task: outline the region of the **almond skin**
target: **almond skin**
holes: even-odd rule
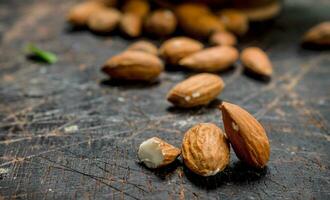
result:
[[[247,16],[242,12],[238,10],[232,9],[224,9],[217,13],[220,19],[225,26],[227,30],[235,34],[240,36],[245,34],[248,30],[249,26],[249,22]]]
[[[249,70],[255,73],[265,76],[271,76],[273,70],[272,69],[272,65],[266,53],[261,49],[257,47],[250,47],[243,50],[240,57],[242,64]]]
[[[217,32],[213,34],[212,35],[209,40],[210,43],[214,45],[225,46],[235,46],[237,44],[237,40],[235,36],[231,33],[227,31],[220,31],[222,32]]]
[[[114,30],[118,24],[120,20],[121,14],[117,9],[107,8],[91,14],[88,19],[87,24],[90,29],[97,32],[106,33],[110,32]]]
[[[177,65],[179,60],[185,57],[202,49],[204,45],[200,42],[196,40],[186,37],[175,37],[165,41],[161,46],[159,50],[159,53],[162,58],[168,63],[172,65]]]
[[[70,9],[68,14],[67,17],[68,22],[76,26],[85,26],[90,15],[99,11],[105,9],[105,5],[97,1],[87,1],[76,5]]]
[[[225,136],[220,128],[215,125],[211,123],[202,123],[194,126],[185,133],[182,144],[182,155],[184,163],[191,171],[202,176],[211,176],[216,174],[224,170],[229,163],[230,157],[230,152],[229,145]]]
[[[158,50],[156,46],[152,43],[147,41],[141,40],[136,42],[135,42],[128,47],[127,50],[137,51],[141,51],[155,55],[159,54],[158,53]]]
[[[237,50],[233,47],[229,46],[216,46],[218,47],[213,47],[202,50],[185,57],[179,61],[179,64],[184,67],[195,71],[204,72],[214,72],[221,71],[227,69],[235,63],[238,58],[239,55]]]
[[[218,96],[223,89],[225,85],[223,81],[219,76],[212,74],[204,73],[192,76],[185,80],[179,83],[172,88],[167,95],[167,100],[176,106],[180,107],[187,108],[203,105],[207,105]]]
[[[139,51],[126,51],[109,59],[103,67],[102,71],[109,75],[112,78],[116,79],[131,80],[150,81],[158,77],[161,72],[162,72],[164,67],[163,64],[159,58],[151,54]]]
[[[146,32],[152,35],[163,37],[171,34],[175,31],[177,24],[177,20],[173,12],[170,10],[158,9],[160,10],[156,10],[153,12],[146,18],[145,23],[145,28]]]
[[[238,158],[247,164],[253,167],[258,168],[263,168],[269,160],[270,154],[270,146],[268,138],[264,129],[260,123],[250,114],[245,110],[238,106],[230,103],[224,102],[220,107],[222,112],[222,116],[226,134]]]
[[[305,34],[303,38],[303,43],[306,44],[321,46],[330,46],[330,21],[326,22],[324,22],[317,25],[313,27],[306,33]]]
[[[161,139],[157,137],[153,137],[141,143],[141,144],[138,151],[138,156],[142,163],[143,162],[147,167],[152,168],[159,168],[167,165],[171,163],[181,154],[181,150],[168,143]]]

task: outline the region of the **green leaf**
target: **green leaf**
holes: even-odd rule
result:
[[[41,60],[50,64],[57,62],[57,56],[51,52],[45,51],[37,47],[33,44],[27,44],[25,48],[26,52],[30,55],[35,56],[36,58]]]

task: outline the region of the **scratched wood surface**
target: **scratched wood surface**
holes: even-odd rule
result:
[[[330,100],[330,51],[303,50],[299,45],[301,34],[312,25],[330,18],[330,8],[329,1],[288,0],[280,17],[272,22],[255,25],[255,32],[248,35],[241,43],[240,48],[251,45],[257,45],[267,50],[274,65],[275,74],[269,82],[257,80],[245,74],[239,62],[234,69],[220,74],[226,82],[225,91],[210,106],[187,111],[174,108],[164,99],[167,92],[175,83],[184,79],[190,73],[171,70],[161,75],[159,82],[150,85],[136,84],[120,84],[109,81],[99,70],[102,63],[110,56],[121,51],[132,42],[115,34],[111,36],[96,36],[87,31],[73,31],[65,22],[64,15],[73,2],[64,0],[22,1],[17,0],[7,1],[0,0],[0,35],[1,39],[0,72],[0,199],[18,198],[23,199],[290,199],[330,199],[329,142]],[[222,99],[241,105],[255,115],[264,125],[271,142],[271,158],[265,170],[252,170],[239,161],[231,151],[231,164],[224,172],[210,178],[198,177],[185,168],[180,160],[163,170],[151,171],[139,164],[136,155],[137,146],[148,137],[158,136],[179,147],[185,131],[198,122],[214,122],[223,128],[217,105]],[[26,42],[32,42],[59,55],[59,63],[48,65],[27,60],[22,52],[22,48]]]

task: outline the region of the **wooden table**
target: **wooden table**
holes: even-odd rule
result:
[[[257,80],[243,73],[240,63],[236,64],[234,69],[220,74],[226,82],[226,88],[216,101],[207,107],[189,110],[182,110],[172,107],[165,99],[167,91],[175,84],[191,74],[177,70],[170,70],[162,74],[158,83],[149,85],[141,84],[120,84],[109,81],[100,71],[100,67],[107,58],[125,49],[131,42],[115,33],[111,36],[97,36],[85,30],[72,31],[64,19],[68,9],[74,2],[63,0],[22,0],[0,1],[0,32],[1,42],[0,65],[0,198],[41,199],[330,199],[329,187],[330,147],[329,125],[330,119],[330,52],[303,49],[299,45],[301,35],[312,25],[330,18],[330,3],[326,0],[288,0],[281,15],[272,22],[254,25],[254,31],[243,39],[239,48],[255,45],[265,49],[273,62],[275,74],[269,82]],[[149,137],[158,136],[175,145],[180,147],[184,132],[196,123],[213,122],[223,127],[217,106],[222,99],[241,105],[257,117],[262,123],[267,131],[271,144],[271,158],[265,170],[254,170],[239,162],[232,150],[230,166],[223,172],[214,177],[204,178],[196,176],[183,167],[181,160],[164,169],[156,171],[149,170],[138,163],[136,152],[138,145]],[[22,50],[27,41],[58,54],[59,60],[56,64],[48,65],[27,60]]]

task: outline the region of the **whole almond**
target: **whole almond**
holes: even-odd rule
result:
[[[150,81],[158,77],[161,72],[162,72],[164,67],[163,64],[159,58],[151,54],[139,51],[126,51],[109,59],[105,64],[101,70],[110,76],[110,77],[115,79],[132,80]]]
[[[194,126],[186,132],[182,144],[182,155],[184,163],[191,171],[202,176],[211,176],[216,174],[224,170],[229,163],[230,157],[230,152],[229,145],[225,136],[220,128],[215,125],[211,123],[202,123]]]
[[[244,35],[248,30],[249,26],[249,22],[247,16],[242,12],[238,10],[234,9],[222,9],[218,14],[218,15],[220,18],[220,19],[225,26],[227,30],[237,35]]]
[[[305,34],[303,38],[303,42],[304,44],[308,44],[322,46],[330,46],[330,21],[326,21],[328,22],[323,22],[313,27],[308,31]]]
[[[153,137],[145,141],[139,146],[138,155],[140,161],[144,163],[148,168],[159,168],[167,165],[171,163],[180,155],[181,151],[180,149],[175,147],[172,145],[167,143],[161,139],[156,137]]]
[[[222,116],[226,134],[238,158],[247,164],[254,167],[259,168],[263,168],[269,160],[270,152],[270,146],[268,138],[264,129],[260,123],[250,114],[245,110],[238,106],[230,103],[224,102],[220,108],[222,112]]]
[[[71,23],[76,26],[85,26],[90,15],[104,9],[105,7],[105,5],[99,2],[95,1],[88,1],[81,3],[74,6],[70,9],[68,14],[67,16],[67,20]]]
[[[240,57],[242,64],[249,70],[255,73],[265,76],[270,76],[272,73],[272,65],[267,55],[264,51],[257,47],[250,47],[243,50]]]
[[[147,0],[127,0],[122,7],[122,12],[127,13],[131,13],[137,16],[141,17],[145,17],[148,13],[150,9],[150,6]]]
[[[117,0],[93,0],[99,2],[109,7],[113,7],[117,5],[118,1],[117,3]]]
[[[212,74],[204,73],[192,76],[185,80],[179,83],[172,88],[167,95],[167,100],[176,106],[186,108],[209,104],[213,100],[220,94],[223,89],[225,85],[223,81],[219,76]]]
[[[116,9],[111,8],[107,8],[91,14],[88,19],[87,24],[90,29],[97,32],[105,33],[110,32],[114,30],[118,24],[120,19],[121,13]]]
[[[164,42],[161,46],[159,50],[159,53],[162,58],[168,63],[172,65],[174,65],[178,64],[178,61],[183,58],[202,49],[204,45],[200,42],[196,40],[186,37],[174,37]]]
[[[233,65],[236,61],[238,58],[238,51],[234,47],[228,46],[215,46],[217,47],[213,47],[202,50],[185,57],[179,61],[179,64],[184,67],[195,71],[206,72],[214,72],[221,71],[227,69]]]
[[[217,32],[211,35],[210,39],[209,37],[209,42],[214,45],[225,46],[235,46],[237,44],[237,40],[235,36],[231,33],[227,31],[220,31],[222,32]]]
[[[156,46],[152,43],[148,41],[141,40],[136,42],[135,42],[128,47],[127,50],[137,51],[141,51],[146,52],[151,54],[156,55],[158,54],[158,50]]]
[[[274,17],[280,13],[282,6],[280,2],[280,1],[275,0],[277,1],[271,1],[268,3],[263,5],[255,6],[244,8],[239,8],[239,10],[245,14],[248,17],[249,21],[257,22],[258,21],[263,21],[268,20]]]
[[[172,34],[175,30],[177,25],[177,21],[175,16],[174,13],[170,10],[158,9],[160,10],[156,10],[153,12],[146,18],[145,23],[145,30],[150,34],[163,37]]]

